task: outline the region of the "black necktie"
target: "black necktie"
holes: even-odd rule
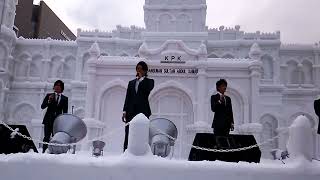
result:
[[[59,104],[59,100],[60,96],[61,95],[57,94],[57,100],[56,98],[57,106]]]

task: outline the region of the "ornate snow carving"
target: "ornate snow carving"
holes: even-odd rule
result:
[[[5,71],[7,60],[8,52],[8,47],[5,45],[6,43],[2,41],[0,41],[0,71]]]
[[[37,57],[33,57],[32,60],[30,67],[30,74],[29,72],[30,77],[36,77],[40,78],[42,70],[42,61],[43,57],[41,56],[35,56]]]
[[[22,104],[18,104],[12,113],[12,118],[17,122],[22,123],[26,123],[31,122],[32,118],[35,113],[36,112],[34,108],[31,104],[25,103],[20,103]]]
[[[7,27],[8,29],[12,30],[13,28],[15,16],[16,8],[17,3],[18,5],[18,0],[9,0],[4,2],[7,2],[5,3],[3,9],[4,7],[4,13],[1,15],[3,16],[2,18],[3,22],[2,20],[3,25]]]
[[[256,43],[254,43],[251,47],[250,49],[249,56],[251,59],[256,59],[256,60],[260,59],[262,51],[261,52],[260,46]]]
[[[100,50],[99,46],[97,42],[93,43],[93,44],[89,50],[90,56],[92,56],[92,58],[98,58],[100,55]]]
[[[62,77],[63,67],[63,61],[62,57],[58,56],[54,56],[51,61],[51,72],[49,77],[52,78],[60,78]]]
[[[288,120],[291,114],[298,111],[302,114],[309,113],[308,119],[314,119],[313,128],[317,122],[311,111],[312,103],[305,102],[319,92],[319,45],[280,45],[280,33],[262,33],[258,32],[250,33],[243,32],[238,25],[233,28],[224,27],[209,29],[205,27],[206,11],[206,0],[146,0],[145,9],[145,17],[146,29],[133,26],[128,27],[118,26],[113,31],[105,32],[97,30],[89,31],[78,30],[77,41],[64,41],[49,39],[31,39],[17,38],[15,44],[7,40],[5,34],[13,30],[6,27],[12,23],[10,15],[4,11],[0,45],[0,88],[0,110],[7,112],[0,115],[0,119],[29,122],[33,119],[37,124],[30,131],[39,128],[43,117],[39,104],[46,92],[51,91],[53,83],[58,77],[65,81],[66,87],[65,92],[70,98],[70,113],[72,105],[76,105],[75,114],[84,117],[84,109],[96,104],[95,98],[99,99],[101,103],[92,110],[91,122],[90,133],[93,137],[103,134],[122,125],[117,119],[121,113],[127,80],[134,76],[134,68],[138,60],[146,60],[150,67],[168,68],[199,68],[199,73],[190,75],[173,73],[169,74],[150,74],[156,81],[155,87],[150,96],[155,116],[171,116],[171,109],[178,115],[175,121],[179,123],[184,138],[184,142],[192,140],[189,129],[196,133],[202,130],[210,129],[213,114],[210,109],[209,98],[205,102],[203,112],[206,120],[198,120],[198,96],[197,81],[204,76],[208,88],[203,87],[207,92],[207,98],[214,92],[216,79],[221,77],[225,78],[230,82],[229,93],[233,100],[234,114],[237,132],[253,134],[265,139],[273,136],[276,126],[270,122],[260,124],[259,117],[253,119],[251,105],[257,106],[257,111],[265,110],[271,112],[280,109],[281,116],[269,115],[279,121],[279,126],[284,128],[288,126]],[[86,63],[90,58],[97,58],[102,55],[111,55],[107,57],[100,57],[101,61],[97,61],[97,70],[96,77],[86,83],[88,70]],[[181,56],[184,61],[189,61],[184,64],[162,64],[160,60],[166,56]],[[263,64],[264,70],[263,78],[275,78],[270,84],[259,84],[260,80],[259,73]],[[17,109],[15,104],[24,98],[35,100],[26,105]],[[91,82],[98,93],[87,99],[86,94]],[[273,67],[262,63],[264,54],[272,57]],[[122,147],[122,141],[116,135],[110,147]],[[282,84],[276,84],[279,63],[281,66],[281,72]],[[104,83],[112,82],[119,79],[115,87],[104,89]],[[142,58],[124,57],[111,57],[117,55],[139,56],[138,51]],[[168,15],[167,21],[160,22],[161,15]],[[176,105],[172,108],[165,103],[173,100]],[[232,89],[241,90],[240,97]],[[7,0],[1,2],[15,3],[15,0]],[[279,146],[285,144],[286,139],[284,137]],[[186,101],[186,96],[190,96],[191,102]],[[164,23],[168,23],[170,27],[162,27]],[[160,30],[174,32],[156,32]],[[93,120],[101,118],[102,122]],[[293,58],[294,62],[286,63]],[[160,111],[156,111],[157,107],[161,107]],[[319,147],[314,154],[320,152]],[[245,56],[247,59],[237,59]],[[240,85],[235,89],[235,83]],[[273,99],[265,102],[266,98]],[[204,62],[208,58],[215,58]],[[264,71],[274,69],[268,73]],[[192,115],[186,115],[189,111]],[[35,139],[41,139],[40,135]],[[176,109],[180,107],[185,110]]]
[[[152,1],[146,1],[144,8],[145,12],[145,16],[144,16],[146,28],[148,31],[165,32],[201,32],[205,31],[205,22],[206,16],[205,16],[207,8],[205,0],[172,0],[160,1],[156,0],[156,1],[150,0]]]
[[[75,68],[74,64],[76,64],[76,58],[72,56],[68,56],[65,60],[63,66],[63,77],[67,79],[74,79],[75,75]]]
[[[202,42],[198,49],[192,49],[188,47],[187,46],[183,41],[179,40],[167,40],[158,48],[153,49],[149,49],[145,41],[139,49],[139,55],[140,57],[144,57],[148,59],[152,59],[156,57],[163,56],[181,56],[181,58],[186,59],[191,59],[189,58],[196,59],[206,59],[207,55],[206,45]]]

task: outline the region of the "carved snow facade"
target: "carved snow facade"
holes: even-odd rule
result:
[[[17,38],[12,30],[16,1],[0,0],[1,21],[0,44],[0,118],[8,124],[26,124],[33,138],[42,140],[43,134],[42,125],[43,111],[39,108],[45,94],[52,91],[53,82],[61,78],[65,83],[65,93],[69,98],[69,111],[85,119],[89,129],[87,140],[110,132],[122,126],[121,118],[123,102],[128,81],[135,77],[135,64],[141,60],[147,61],[150,69],[149,76],[155,80],[155,87],[150,96],[152,114],[151,118],[164,117],[173,121],[178,127],[180,141],[176,144],[175,157],[186,158],[191,148],[184,144],[192,144],[195,133],[202,132],[212,132],[211,125],[213,114],[210,108],[210,97],[215,91],[215,82],[222,77],[228,80],[228,94],[232,99],[235,122],[235,133],[244,134],[254,134],[259,143],[284,132],[296,117],[303,114],[309,119],[314,130],[315,156],[320,154],[320,140],[315,131],[318,121],[313,109],[313,101],[320,92],[320,45],[283,45],[280,40],[280,32],[272,33],[247,33],[240,30],[240,25],[233,28],[220,27],[216,29],[206,28],[206,0],[146,0],[144,8],[146,28],[117,26],[113,32],[85,31],[78,29],[76,41],[64,41],[49,39],[31,39]],[[116,132],[105,138],[108,146],[107,151],[114,153],[122,152],[124,129]],[[282,134],[279,139],[260,147],[267,158],[271,149],[278,148],[284,149],[287,141],[287,134]],[[81,148],[87,148],[89,144],[83,143]]]

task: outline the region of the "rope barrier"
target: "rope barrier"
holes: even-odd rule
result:
[[[283,134],[287,132],[285,131],[276,136],[264,141],[264,142],[259,143],[245,147],[238,148],[232,149],[213,149],[196,146],[193,145],[188,143],[181,141],[183,144],[199,150],[207,151],[212,152],[236,152],[243,151],[251,149],[262,146],[263,145],[273,141],[278,138]],[[32,139],[32,138],[18,132],[2,121],[0,121],[0,124],[4,125],[4,126],[17,135],[28,140],[38,142],[38,143],[50,145],[55,146],[71,146],[79,144],[82,144],[78,142],[78,143],[61,144],[44,142],[40,140],[38,140]],[[121,129],[123,129],[123,127],[119,127],[119,128],[114,129],[110,132],[103,135],[81,143],[88,143],[92,142],[96,140],[101,140],[107,137],[108,137]],[[177,139],[173,137],[159,129],[155,127],[151,126],[151,128],[153,128],[170,139],[176,141]],[[127,126],[131,123],[129,122],[124,125]]]

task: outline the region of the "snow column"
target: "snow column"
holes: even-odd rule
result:
[[[320,45],[319,45],[316,47],[314,48],[318,50],[316,50],[317,52],[315,54],[315,63],[313,67],[314,67],[314,76],[313,76],[315,80],[315,84],[320,85],[320,61],[319,55],[320,51]]]
[[[249,56],[252,60],[249,65],[251,83],[250,85],[251,91],[251,118],[251,122],[258,122],[258,114],[259,86],[260,79],[261,73],[262,62],[260,60],[262,51],[257,43],[254,43],[250,49]]]
[[[311,127],[310,121],[303,115],[301,115],[297,117],[289,128],[289,137],[287,145],[287,149],[291,158],[295,159],[301,157],[305,158],[305,159],[310,161],[312,160],[313,148],[313,135],[312,137],[313,130]]]
[[[149,119],[143,114],[141,113],[137,115],[130,121],[129,132],[128,147],[127,151],[132,154],[138,156],[142,156],[146,155],[151,152],[151,150],[148,141],[149,143],[149,129],[150,123]]]
[[[93,119],[94,117],[95,95],[96,94],[95,92],[96,88],[95,85],[95,81],[96,69],[91,67],[92,66],[88,66],[88,79],[86,97],[85,119]],[[100,50],[98,44],[95,42],[91,47],[89,50],[90,56],[90,58],[88,62],[87,63],[98,60],[98,58],[100,55]]]
[[[251,72],[250,74],[251,82],[251,122],[256,123],[254,122],[258,122],[258,103],[257,105],[259,98],[259,90],[260,74],[261,62],[257,61],[253,61],[250,65],[249,68]]]
[[[0,84],[0,120],[6,121],[4,119],[4,107],[5,103],[4,99],[5,95],[4,90],[5,92],[4,84],[1,84],[1,81]]]
[[[274,63],[273,68],[274,69],[273,72],[274,72],[273,79],[273,83],[276,84],[280,84],[281,79],[280,75],[281,69],[280,60],[278,58],[274,61],[272,62]]]
[[[45,42],[44,43],[45,50],[44,55],[44,59],[42,61],[43,67],[42,65],[41,78],[40,76],[41,80],[42,81],[47,81],[49,77],[50,72],[51,74],[50,67],[50,61],[51,63],[50,54],[50,50],[51,38],[47,38]]]
[[[197,119],[194,121],[197,122],[201,122],[199,121],[205,122],[205,117],[206,113],[204,113],[204,110],[208,109],[205,106],[205,100],[207,97],[207,90],[206,75],[205,65],[199,67],[199,68],[197,76],[198,76],[197,85],[197,97],[198,101],[197,108]]]

